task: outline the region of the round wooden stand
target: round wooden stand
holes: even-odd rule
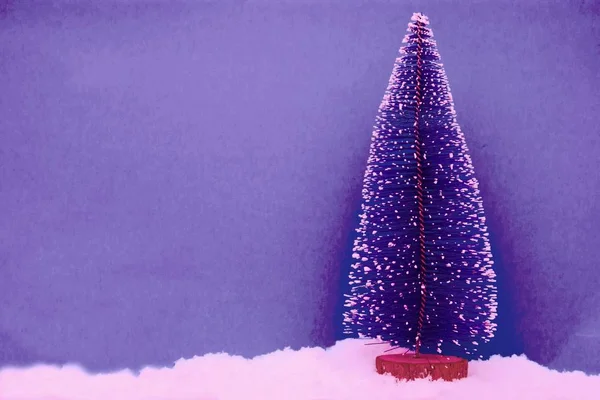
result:
[[[381,355],[376,358],[376,369],[379,374],[383,374],[388,373],[401,380],[414,380],[428,377],[433,380],[441,379],[450,381],[467,377],[468,371],[468,361],[459,357],[428,354],[420,354],[418,357],[413,354],[390,354],[388,355]]]

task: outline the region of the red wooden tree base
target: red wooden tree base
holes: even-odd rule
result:
[[[428,377],[433,380],[442,379],[448,381],[459,379],[466,378],[468,373],[468,361],[459,357],[428,354],[420,354],[418,357],[413,354],[391,354],[387,355],[381,355],[376,358],[376,369],[379,374],[383,374],[388,373],[401,380],[414,380]]]

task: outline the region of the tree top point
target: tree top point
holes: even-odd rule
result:
[[[424,25],[429,25],[429,21],[428,17],[421,13],[413,13],[413,15],[411,19],[411,21],[421,23]]]

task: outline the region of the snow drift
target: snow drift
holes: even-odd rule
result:
[[[583,400],[596,398],[600,388],[600,376],[589,376],[581,372],[559,372],[548,369],[528,360],[524,356],[502,357],[495,356],[489,360],[471,362],[469,378],[453,382],[430,381],[398,382],[393,377],[378,375],[374,369],[374,357],[387,349],[387,345],[364,345],[372,342],[356,339],[347,339],[330,348],[305,348],[298,351],[287,349],[250,359],[221,353],[177,361],[172,368],[145,368],[137,373],[126,371],[104,374],[89,374],[77,366],[37,366],[29,368],[6,368],[0,372],[0,393],[2,400],[103,400],[107,399],[146,400],[219,400],[223,399],[292,400],[414,399],[427,400],[434,399],[457,400],[482,399],[532,399],[557,400],[572,399]]]

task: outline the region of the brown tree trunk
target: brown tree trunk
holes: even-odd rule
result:
[[[376,358],[376,369],[379,374],[383,374],[388,373],[400,380],[412,380],[424,378],[428,378],[434,380],[442,379],[448,381],[459,379],[466,378],[468,373],[468,361],[459,357],[428,354],[420,354],[418,357],[413,354],[390,354],[388,355],[381,355]]]

